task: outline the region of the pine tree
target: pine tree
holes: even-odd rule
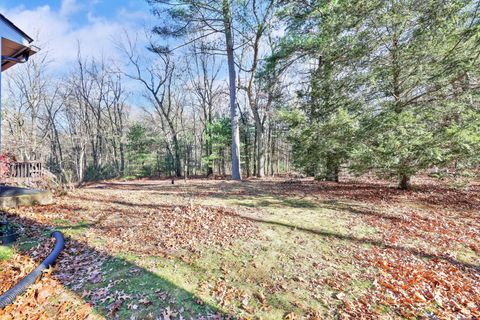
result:
[[[357,168],[370,170],[375,169],[388,175],[399,177],[399,186],[403,189],[410,188],[410,178],[420,170],[435,165],[444,164],[453,151],[443,147],[448,136],[449,126],[456,122],[445,123],[445,116],[453,111],[451,106],[457,102],[459,97],[455,93],[455,86],[478,66],[478,36],[469,30],[474,24],[476,13],[472,9],[476,2],[469,1],[423,1],[403,0],[401,1],[379,1],[377,10],[371,12],[364,24],[368,41],[369,54],[358,58],[359,63],[363,64],[368,75],[363,94],[368,103],[365,108],[362,130],[362,144],[358,150]]]
[[[224,37],[225,43],[221,50],[226,53],[227,59],[229,84],[230,108],[230,115],[232,134],[232,142],[231,147],[232,157],[232,178],[236,180],[241,180],[240,149],[239,115],[236,106],[236,89],[235,82],[236,78],[234,48],[234,32],[232,7],[232,0],[211,1],[205,0],[147,0],[154,7],[153,13],[160,18],[161,24],[153,29],[154,33],[164,37],[183,38],[190,37],[187,44],[204,39],[204,40],[216,34],[220,34]],[[150,50],[171,52],[171,49],[163,46],[155,46]]]
[[[311,71],[309,84],[300,96],[300,108],[305,120],[296,123],[300,126],[304,151],[297,152],[299,163],[307,172],[317,174],[319,165],[325,169],[335,171],[335,166],[328,169],[337,152],[328,153],[332,144],[324,142],[337,141],[340,135],[346,145],[353,142],[342,162],[348,162],[357,173],[372,171],[388,176],[399,177],[399,187],[406,189],[410,187],[410,178],[420,170],[436,165],[448,165],[451,161],[475,162],[478,158],[473,150],[478,150],[479,112],[475,103],[478,99],[479,35],[479,2],[454,0],[439,2],[434,0],[418,1],[412,0],[334,1],[312,0],[301,6],[299,1],[288,1],[284,6],[284,19],[288,31],[275,55],[270,58],[270,65],[288,67],[297,59],[317,62]],[[347,110],[358,122],[353,124],[352,136],[332,134],[321,129],[328,127],[342,109]],[[340,126],[331,130],[343,131]]]
[[[299,90],[299,109],[297,113],[290,110],[285,114],[292,133],[291,137],[297,167],[304,168],[307,173],[321,179],[337,181],[340,167],[348,162],[355,143],[354,136],[355,121],[352,116],[359,111],[360,102],[355,100],[354,94],[358,89],[363,75],[355,73],[358,67],[355,63],[357,55],[365,54],[366,45],[359,41],[354,41],[362,32],[362,16],[371,9],[367,2],[335,1],[312,1],[307,5],[302,5],[300,1],[290,1],[283,7],[282,16],[288,26],[288,32],[281,42],[277,51],[270,59],[266,67],[267,74],[276,68],[284,69],[293,65],[295,61],[310,65],[308,86]]]

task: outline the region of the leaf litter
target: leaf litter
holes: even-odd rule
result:
[[[253,197],[267,191],[274,195],[312,199],[318,203],[332,200],[349,201],[366,209],[359,209],[351,225],[360,220],[374,228],[377,234],[371,236],[360,236],[348,246],[341,246],[337,249],[364,272],[361,278],[372,283],[366,290],[353,294],[345,290],[354,279],[347,273],[340,271],[314,277],[308,274],[293,277],[290,281],[308,289],[329,307],[327,313],[312,309],[300,302],[292,302],[304,310],[303,315],[293,311],[284,313],[284,319],[317,319],[328,318],[351,319],[376,319],[391,314],[406,318],[445,319],[477,319],[480,315],[480,287],[479,254],[480,232],[478,186],[463,191],[435,185],[425,185],[414,191],[402,192],[381,184],[336,184],[301,181],[297,183],[269,180],[249,183],[245,188],[219,189],[215,183],[200,181],[193,188],[205,183],[207,187],[197,190],[198,197],[213,197],[217,191],[224,196],[232,195]],[[179,255],[183,257],[185,252],[195,253],[206,246],[227,247],[237,240],[246,241],[257,236],[258,230],[255,223],[238,215],[235,209],[194,205],[189,199],[196,191],[185,188],[184,193],[167,206],[111,205],[125,200],[119,191],[109,194],[107,198],[96,199],[90,191],[81,202],[74,194],[63,198],[53,206],[20,209],[14,214],[45,225],[52,225],[54,219],[87,226],[72,245],[68,244],[53,274],[46,274],[30,291],[0,313],[15,318],[48,319],[47,308],[38,308],[39,303],[45,304],[54,295],[67,295],[64,284],[80,293],[86,285],[103,282],[105,274],[102,266],[112,253],[130,252],[140,255]],[[108,303],[109,317],[115,317],[119,309],[126,306],[133,311],[151,304],[147,297],[132,297],[109,284],[96,290],[83,292],[82,296],[91,302],[78,305],[71,299],[66,299],[56,307],[60,318],[71,319],[92,317],[94,305]],[[248,314],[271,310],[268,294],[286,290],[284,279],[281,283],[264,283],[263,289],[251,294],[218,277],[201,286],[221,305],[231,309],[233,304]],[[0,292],[4,292],[25,275],[50,250],[52,243],[44,242],[9,260],[1,262]],[[183,314],[171,306],[161,312],[161,319],[179,319]],[[458,258],[459,248],[472,251],[472,257],[468,263]],[[330,288],[334,293],[331,299],[316,291],[320,288]],[[105,204],[86,211],[88,204],[102,200]],[[99,246],[88,242],[91,237],[103,239]],[[320,269],[324,266],[322,261],[313,262],[313,269]],[[344,263],[343,259],[333,258],[334,263]],[[222,319],[219,314],[206,317]],[[165,299],[171,299],[168,295],[160,294]]]

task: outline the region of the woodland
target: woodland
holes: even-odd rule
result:
[[[19,161],[38,160],[45,162],[61,184],[80,184],[85,181],[123,177],[211,176],[262,177],[284,172],[296,172],[322,180],[337,181],[341,168],[356,176],[370,172],[383,178],[397,179],[401,188],[409,189],[411,176],[431,169],[438,173],[473,174],[478,165],[479,135],[478,91],[479,87],[479,22],[477,1],[392,1],[251,1],[150,1],[152,12],[158,19],[158,25],[144,34],[127,30],[113,40],[118,44],[119,61],[89,57],[78,46],[77,61],[62,77],[49,74],[48,47],[29,63],[8,74],[3,121],[5,151]]]
[[[0,319],[479,319],[480,308],[480,0],[147,0],[155,25],[144,30],[126,30],[112,39],[117,49],[116,57],[92,57],[77,43],[75,64],[65,66],[64,74],[52,73],[48,44],[28,62],[4,73],[0,178],[8,178],[11,162],[41,161],[49,172],[27,186],[52,190],[55,202],[49,205],[0,210],[0,215],[19,226],[24,235],[14,246],[0,246],[0,295],[26,275],[50,250],[49,232],[61,229],[68,241],[56,264],[20,298],[0,311]]]

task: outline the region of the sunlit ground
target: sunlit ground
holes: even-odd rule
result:
[[[185,319],[251,318],[274,319],[314,319],[351,317],[378,318],[450,317],[478,317],[480,306],[480,201],[477,186],[460,190],[438,185],[424,185],[413,191],[404,192],[382,184],[339,184],[299,180],[278,179],[239,182],[207,180],[178,181],[174,186],[168,181],[156,180],[98,183],[57,198],[56,205],[7,211],[11,220],[24,227],[24,238],[14,247],[0,247],[0,293],[5,291],[35,265],[31,258],[41,258],[52,247],[47,237],[54,227],[70,237],[53,273],[47,275],[26,294],[0,313],[9,318],[29,318],[33,315],[58,318]]]

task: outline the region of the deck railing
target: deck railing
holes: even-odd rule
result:
[[[41,177],[45,175],[45,171],[43,167],[43,163],[38,161],[25,161],[21,162],[15,162],[11,163],[10,168],[10,178],[22,179],[37,178]]]

